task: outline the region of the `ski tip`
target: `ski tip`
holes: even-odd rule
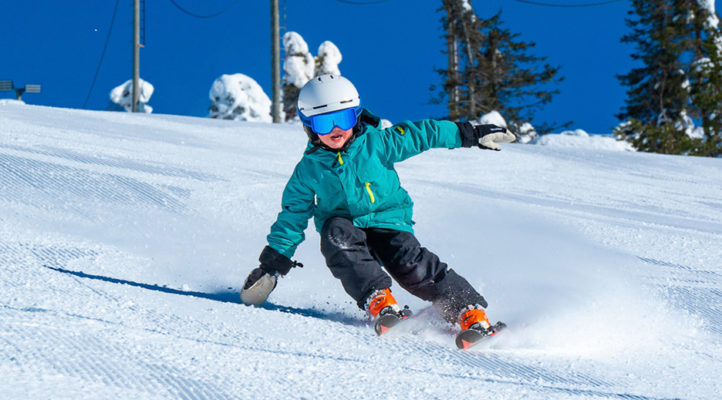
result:
[[[406,318],[400,318],[392,314],[387,314],[382,316],[377,319],[374,325],[374,329],[377,335],[381,336],[388,332],[392,328],[400,322]]]
[[[466,350],[469,349],[486,338],[493,336],[497,334],[507,326],[502,322],[496,322],[488,331],[484,331],[473,329],[468,329],[458,333],[455,341],[458,348],[462,350]]]

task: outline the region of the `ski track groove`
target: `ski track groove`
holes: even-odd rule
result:
[[[514,376],[524,381],[531,382],[544,381],[552,384],[575,385],[586,385],[596,387],[609,385],[604,382],[582,374],[579,374],[574,377],[565,377],[539,368],[535,368],[519,363],[513,363],[503,360],[499,355],[489,354],[483,354],[459,351],[454,353],[452,357],[457,359],[463,365],[481,368],[505,376]]]
[[[662,290],[666,291],[674,304],[686,310],[703,318],[705,324],[705,328],[717,334],[722,335],[722,291],[712,288],[696,288],[678,286],[674,287],[662,287]]]
[[[215,181],[223,181],[220,177],[187,169],[148,164],[140,162],[131,158],[124,158],[108,156],[107,155],[103,158],[90,156],[70,150],[57,148],[49,146],[40,146],[33,148],[4,144],[1,144],[0,148],[4,148],[19,152],[28,153],[51,157],[60,158],[88,165],[110,167],[126,170],[130,170],[167,177],[188,178],[206,182]]]
[[[722,290],[718,289],[722,286],[722,275],[714,271],[705,270],[688,266],[645,257],[637,257],[642,261],[650,265],[667,268],[670,275],[661,279],[657,276],[654,280],[658,282],[654,285],[676,306],[702,318],[704,322],[704,328],[718,335],[722,335]],[[677,283],[672,286],[672,282]]]
[[[499,356],[458,351],[423,341],[422,352],[436,361],[441,356],[446,356],[457,364],[471,368],[462,374],[434,373],[415,366],[405,365],[399,365],[403,369],[411,373],[451,377],[458,379],[484,380],[490,378],[480,378],[479,375],[487,376],[490,374],[497,379],[490,379],[494,382],[536,387],[542,382],[546,390],[565,391],[572,390],[558,387],[551,385],[584,385],[596,387],[609,385],[601,381],[582,375],[577,375],[573,378],[562,377],[557,374],[543,372],[529,367],[501,361]],[[198,386],[198,383],[176,377],[183,374],[180,370],[163,367],[156,367],[162,377],[162,382],[175,389],[177,395],[186,399],[207,398],[213,395],[220,396],[204,386]],[[296,351],[275,350],[213,341],[179,337],[179,338],[204,343],[231,347],[247,351],[265,352],[281,355],[290,355],[312,359],[332,360],[357,363],[363,366],[368,362],[364,359],[342,358],[315,353],[303,353]],[[644,397],[620,397],[616,394],[611,394],[601,391],[580,390],[574,394],[592,394],[600,396],[635,399]],[[92,381],[97,376],[88,371],[78,377]],[[190,388],[200,388],[201,397],[195,397]],[[176,336],[171,334],[154,330],[150,331],[158,334]],[[148,384],[137,388],[142,391],[147,391]],[[93,365],[92,360],[84,359],[85,365]],[[115,381],[110,381],[112,385],[122,387]],[[124,365],[125,369],[132,370],[132,366]],[[512,378],[521,380],[518,382],[508,381]],[[479,372],[477,368],[482,368],[484,372]],[[288,382],[279,382],[279,384],[288,384]],[[83,351],[82,347],[75,350]],[[428,350],[424,346],[431,346]],[[79,376],[73,372],[72,376]],[[405,347],[408,351],[408,346],[400,346]]]
[[[0,185],[4,190],[0,191],[0,197],[14,202],[19,198],[24,198],[23,193],[27,188],[53,198],[59,197],[67,199],[69,194],[78,199],[76,207],[83,209],[82,204],[90,199],[103,203],[112,203],[140,205],[144,204],[182,214],[185,210],[185,205],[173,196],[150,184],[133,178],[106,173],[83,170],[5,154],[0,154]],[[46,204],[33,204],[43,210],[52,211]],[[71,207],[66,200],[64,207]]]
[[[718,272],[695,268],[688,266],[683,265],[650,258],[646,257],[642,257],[638,256],[637,258],[642,261],[648,264],[672,268],[672,269],[676,270],[680,270],[697,275],[707,275],[711,279],[722,280],[722,274],[718,273]],[[706,283],[709,280],[705,280]]]
[[[188,377],[188,373],[175,366],[167,366],[160,362],[147,362],[157,357],[146,351],[130,352],[108,338],[101,339],[96,335],[102,331],[87,332],[84,337],[66,333],[60,329],[51,329],[30,321],[26,318],[15,318],[16,322],[10,330],[12,336],[26,343],[35,343],[30,352],[23,352],[7,338],[3,337],[4,342],[18,351],[17,359],[21,370],[33,369],[39,372],[52,369],[59,374],[78,378],[86,382],[98,383],[123,389],[128,389],[155,394],[173,387],[173,394],[188,400],[215,398],[220,399],[236,398],[215,390],[216,385],[197,379]],[[32,366],[40,367],[40,371]]]

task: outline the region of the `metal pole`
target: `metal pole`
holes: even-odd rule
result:
[[[280,42],[279,9],[278,0],[271,0],[271,23],[272,27],[271,31],[272,53],[272,109],[271,111],[273,123],[281,123],[280,112]]]
[[[139,90],[139,59],[140,37],[140,0],[134,0],[134,17],[133,22],[134,26],[133,33],[133,64],[132,87],[132,112],[138,112]]]

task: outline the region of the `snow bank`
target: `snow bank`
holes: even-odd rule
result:
[[[0,105],[13,104],[27,104],[21,100],[9,99],[0,99]]]
[[[620,151],[635,151],[633,147],[629,142],[617,140],[609,135],[591,135],[582,129],[578,129],[573,131],[566,131],[559,134],[549,134],[539,137],[534,143],[543,146],[558,148],[571,148],[603,150]]]
[[[518,142],[525,144],[532,142],[539,136],[532,124],[528,122],[525,122],[519,127],[517,132],[513,132],[518,138]],[[507,122],[501,114],[498,111],[494,110],[484,115],[479,119],[479,124],[491,124],[503,127],[509,129]]]
[[[209,93],[209,97],[212,103],[210,110],[209,117],[214,118],[258,122],[271,122],[272,118],[270,114],[271,105],[271,101],[257,82],[253,79],[240,73],[229,75],[225,74],[214,81]]]

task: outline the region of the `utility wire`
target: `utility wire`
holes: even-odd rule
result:
[[[568,5],[560,4],[554,4],[534,1],[528,0],[515,0],[518,2],[533,5],[549,7],[574,8],[600,6],[615,3],[623,0],[611,0],[592,3],[584,4],[566,4]]]
[[[389,0],[381,0],[363,1],[343,0],[335,0],[338,2],[346,4],[355,5],[369,5],[385,3],[391,1]]]
[[[192,17],[204,19],[211,18],[221,15],[230,10],[239,0],[234,0],[225,8],[215,13],[208,15],[202,15],[196,14],[184,8],[177,3],[176,0],[169,0],[174,6],[182,12]]]
[[[119,0],[116,0],[111,21],[108,32],[105,42],[98,65],[88,93],[84,102],[82,108],[86,107],[97,80],[109,42],[113,28],[118,8]]]

